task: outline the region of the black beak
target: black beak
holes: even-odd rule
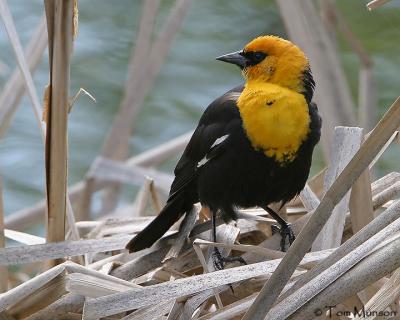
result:
[[[243,54],[243,51],[239,51],[235,52],[220,56],[215,59],[218,60],[223,61],[225,62],[234,64],[238,66],[242,69],[246,66],[246,59]]]

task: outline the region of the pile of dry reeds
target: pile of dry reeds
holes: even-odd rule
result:
[[[303,319],[322,318],[347,319],[356,311],[356,317],[395,319],[399,318],[400,270],[400,172],[392,172],[375,181],[371,182],[371,171],[385,150],[399,140],[400,114],[400,98],[396,100],[372,131],[368,133],[356,126],[336,127],[324,143],[325,149],[331,149],[330,165],[309,181],[299,197],[284,207],[281,213],[291,222],[297,238],[286,254],[280,251],[280,235],[271,233],[272,218],[262,210],[255,208],[238,212],[238,222],[226,224],[219,220],[217,231],[218,243],[209,242],[211,225],[209,211],[197,205],[153,247],[129,255],[124,248],[132,236],[144,228],[161,208],[160,196],[168,193],[172,176],[152,168],[181,150],[187,142],[191,132],[160,146],[126,160],[132,122],[159,70],[190,3],[190,0],[177,0],[161,33],[151,42],[153,26],[160,0],[145,1],[137,41],[137,48],[132,56],[125,97],[100,155],[93,164],[84,181],[67,190],[67,118],[73,102],[69,100],[69,64],[77,18],[76,1],[45,1],[46,17],[49,40],[50,81],[45,96],[45,127],[40,120],[40,107],[29,69],[34,69],[44,46],[40,39],[44,26],[42,22],[30,45],[26,60],[6,2],[0,0],[0,14],[10,38],[21,72],[14,72],[0,98],[3,112],[0,135],[6,131],[24,85],[35,109],[46,152],[47,201],[3,219],[1,192],[0,199],[0,287],[0,319],[242,319]],[[313,42],[300,26],[310,22],[292,16],[293,10],[282,1],[278,3],[292,38],[307,42],[320,80],[331,71],[326,68],[327,62],[337,63],[337,57],[330,55],[318,57],[317,53],[322,42],[330,43],[327,34],[316,28]],[[220,247],[223,255],[242,256],[248,265],[228,264],[224,270],[215,270],[211,257],[213,246]],[[134,204],[116,209],[120,184],[142,185]],[[354,111],[346,105],[347,93],[328,93],[328,85],[321,80],[322,94],[326,94],[328,106],[341,101],[342,115]],[[47,208],[47,239],[19,231],[44,216]],[[91,196],[103,189],[101,220],[91,220]],[[314,12],[310,0],[295,1],[295,13]],[[371,65],[362,48],[355,41],[355,48],[364,59],[367,88]],[[341,120],[327,112],[328,128]],[[5,238],[20,242],[19,246],[5,247]],[[8,274],[8,265],[21,267]],[[10,89],[14,84],[20,93],[15,96]],[[344,75],[338,71],[333,77],[338,80]],[[370,92],[364,88],[364,104]],[[372,119],[364,119],[367,128]]]
[[[209,242],[211,224],[206,211],[196,207],[182,220],[178,231],[172,231],[153,247],[130,255],[123,248],[134,232],[139,232],[153,217],[147,216],[108,219],[100,221],[80,221],[75,224],[81,239],[44,244],[44,239],[8,230],[9,236],[28,245],[4,248],[0,252],[0,264],[5,265],[24,264],[78,256],[84,265],[70,261],[58,265],[28,280],[0,296],[0,308],[5,319],[81,319],[118,319],[233,319],[248,312],[244,319],[262,319],[267,310],[269,319],[310,319],[318,312],[325,313],[327,306],[336,306],[332,312],[361,310],[364,305],[366,311],[384,311],[393,315],[398,311],[400,252],[400,201],[394,200],[400,196],[400,173],[393,172],[370,184],[369,169],[397,136],[400,123],[400,98],[394,104],[363,143],[363,131],[359,128],[337,127],[334,140],[332,165],[311,180],[298,199],[286,206],[286,214],[292,223],[297,239],[286,254],[279,251],[280,235],[271,235],[270,226],[274,221],[259,209],[240,211],[238,222],[227,225],[221,222],[217,230],[220,243]],[[210,258],[211,248],[215,245],[222,248],[224,254],[242,255],[248,264],[244,266],[229,266],[224,270],[216,271]],[[151,197],[153,183],[147,183],[142,190],[140,202],[144,203],[146,197]]]

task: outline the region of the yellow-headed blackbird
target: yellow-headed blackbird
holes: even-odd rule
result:
[[[284,251],[287,237],[290,243],[295,239],[289,224],[267,206],[272,203],[277,202],[284,204],[297,195],[303,188],[306,182],[311,164],[313,150],[320,137],[321,121],[316,104],[311,102],[315,85],[307,58],[303,52],[291,42],[275,36],[261,36],[248,43],[243,50],[218,57],[217,59],[240,66],[246,84],[233,88],[210,104],[202,116],[197,127],[175,169],[175,176],[166,205],[155,219],[142,231],[128,243],[127,248],[131,252],[149,247],[156,241],[186,212],[191,209],[193,204],[199,202],[210,209],[213,214],[213,234],[215,242],[215,219],[218,211],[225,221],[236,219],[236,208],[261,207],[279,222],[282,239],[281,246]]]

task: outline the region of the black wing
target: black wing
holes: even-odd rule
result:
[[[313,147],[319,142],[321,134],[322,120],[318,112],[318,108],[316,104],[317,103],[311,102],[309,105],[309,112],[311,120],[310,125],[310,131],[309,142],[312,146]]]
[[[172,198],[194,180],[197,175],[199,168],[205,160],[218,156],[223,151],[225,139],[229,139],[229,133],[227,130],[231,121],[236,121],[240,116],[236,102],[243,88],[243,84],[229,91],[219,98],[210,104],[203,114],[195,131],[184,151],[174,170],[175,178],[172,184],[170,192],[170,199]]]
[[[186,212],[192,207],[193,203],[198,202],[197,187],[195,181],[197,174],[202,167],[207,165],[207,161],[220,155],[224,150],[224,144],[229,138],[228,128],[234,123],[241,119],[236,105],[236,101],[244,87],[242,85],[231,90],[224,95],[213,102],[206,110],[200,120],[198,125],[174,171],[176,176],[170,190],[170,195],[167,203],[156,218],[129,242],[126,247],[131,252],[139,251],[152,245]]]

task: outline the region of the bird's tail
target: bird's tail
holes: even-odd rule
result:
[[[189,209],[185,207],[183,199],[181,197],[177,197],[172,200],[167,202],[167,203],[155,219],[144,229],[133,238],[129,242],[125,247],[131,252],[135,252],[147,248],[151,246],[166,233],[171,226]]]

